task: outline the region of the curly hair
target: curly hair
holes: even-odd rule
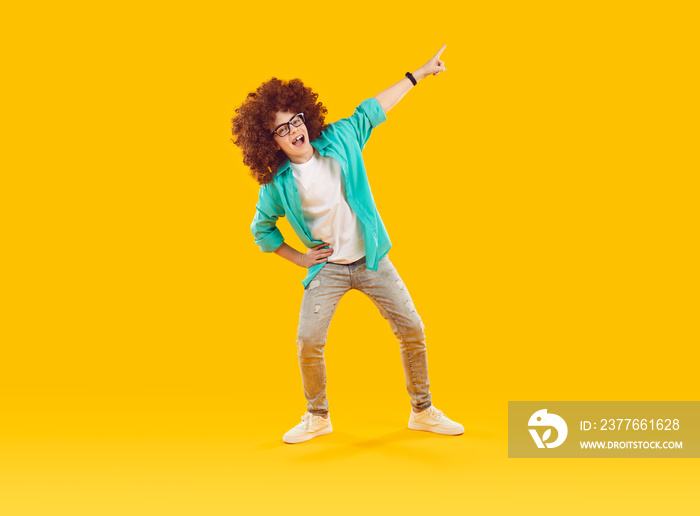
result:
[[[310,141],[317,139],[326,127],[325,120],[327,109],[318,99],[318,94],[307,88],[299,78],[288,81],[283,81],[274,77],[249,94],[241,106],[235,110],[236,115],[232,120],[233,143],[243,150],[243,163],[251,169],[251,174],[261,186],[273,180],[279,166],[288,156],[276,146],[270,126],[274,123],[278,111],[297,113],[303,112]]]

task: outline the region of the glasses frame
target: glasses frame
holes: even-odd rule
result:
[[[288,135],[291,131],[291,126],[299,127],[305,123],[304,113],[298,113],[292,117],[289,121],[279,125],[272,132],[273,136],[276,135],[280,137],[284,137]],[[282,136],[276,131],[285,126],[287,126],[287,131]],[[298,117],[302,118],[301,119],[301,124],[297,125],[292,124],[292,121]]]

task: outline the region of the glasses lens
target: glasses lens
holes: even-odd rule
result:
[[[289,132],[289,127],[286,123],[275,130],[277,131],[275,131],[278,136],[282,137],[288,134]]]
[[[304,123],[303,114],[299,114],[292,118],[290,122],[294,127],[298,127]]]

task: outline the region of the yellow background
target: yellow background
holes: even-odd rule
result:
[[[128,515],[333,514],[585,514],[690,514],[697,510],[698,460],[507,459],[507,400],[698,400],[698,145],[697,15],[690,2],[296,2],[39,3],[4,6],[2,24],[3,65],[2,292],[4,297],[0,385],[0,512],[4,515]],[[332,324],[326,353],[334,434],[298,446],[282,445],[281,436],[305,411],[294,342],[304,271],[255,247],[249,229],[258,192],[230,138],[230,120],[247,93],[272,76],[303,79],[329,108],[329,121],[350,115],[355,106],[422,65],[444,43],[447,72],[419,83],[389,114],[388,121],[374,132],[364,154],[374,195],[393,242],[390,255],[411,292],[427,331],[432,394],[436,406],[467,427],[465,436],[451,438],[406,430],[409,407],[397,344],[386,322],[362,294],[348,293]],[[281,227],[290,244],[300,245],[285,222]]]

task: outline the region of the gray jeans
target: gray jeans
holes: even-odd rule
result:
[[[377,271],[367,270],[364,258],[351,264],[327,263],[305,289],[301,307],[297,341],[299,362],[308,411],[321,416],[328,413],[328,400],[326,394],[326,374],[324,351],[328,330],[339,301],[345,293],[352,289],[356,289],[364,293],[375,303],[383,317],[387,319],[399,342],[407,390],[411,398],[411,405],[420,411],[431,406],[424,327],[421,319],[416,311],[408,291],[389,258],[386,256],[380,260]],[[361,345],[367,345],[367,339],[358,334],[357,338]]]

